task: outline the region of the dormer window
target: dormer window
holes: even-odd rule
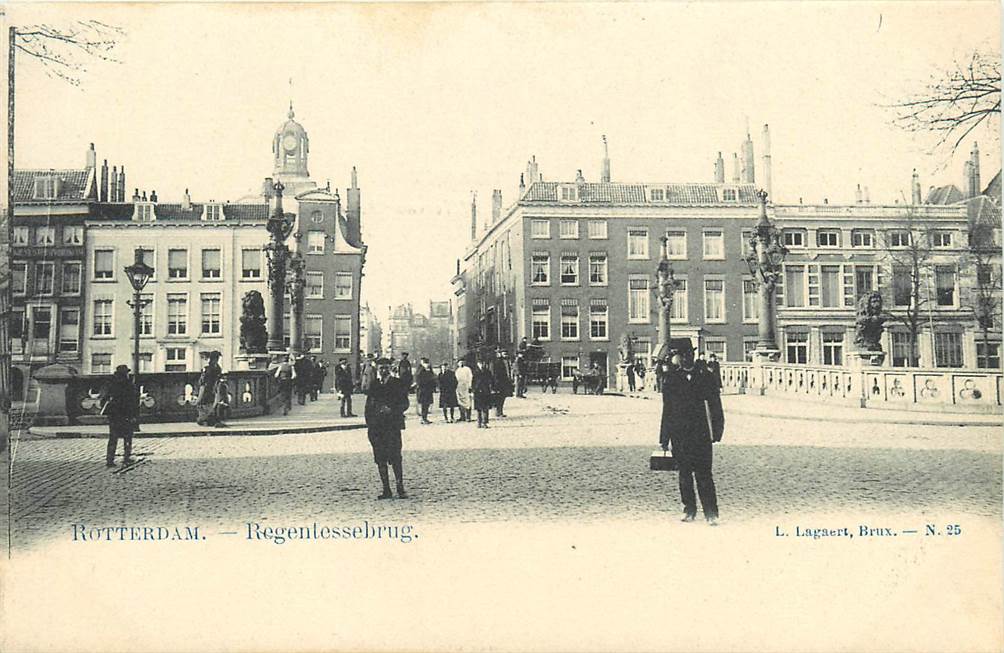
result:
[[[732,188],[724,188],[723,191],[723,201],[728,202],[733,202],[737,201],[737,193],[736,189]]]
[[[221,205],[213,203],[205,204],[204,213],[202,219],[208,221],[219,221],[224,220],[224,214]]]
[[[153,202],[137,202],[134,206],[134,212],[133,221],[146,221],[151,222],[155,220],[154,207]]]
[[[53,199],[58,198],[60,186],[60,179],[54,176],[35,177],[34,184],[34,199]]]
[[[665,197],[665,193],[664,189],[660,188],[653,188],[650,192],[650,197],[652,201],[664,201]]]
[[[567,185],[569,186],[561,186],[561,201],[575,201],[577,198],[576,186]]]

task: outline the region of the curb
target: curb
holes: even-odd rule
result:
[[[262,436],[315,433],[320,432],[365,429],[366,425],[361,422],[351,424],[331,424],[275,428],[265,427],[231,428],[200,431],[170,432],[149,432],[139,431],[133,435],[133,439],[144,439],[190,437],[233,436]],[[16,438],[22,441],[37,441],[71,439],[107,439],[107,432],[58,431],[46,433],[34,433],[31,428]]]

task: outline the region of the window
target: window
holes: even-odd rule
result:
[[[154,307],[152,294],[142,294],[140,297],[141,301],[140,318],[140,336],[152,336],[154,332],[153,329],[153,315]]]
[[[320,352],[322,349],[323,317],[320,315],[306,315],[304,319],[304,345],[310,352]]]
[[[311,254],[324,254],[325,250],[325,234],[321,231],[309,231],[307,235],[308,253]]]
[[[112,371],[112,355],[109,353],[93,353],[91,357],[91,374],[110,374]]]
[[[852,231],[852,247],[859,248],[870,248],[874,247],[874,234],[873,230],[867,229],[856,229]]]
[[[311,213],[311,222],[319,224],[324,222],[324,217],[321,211],[316,210]]]
[[[77,353],[79,350],[79,328],[80,310],[76,308],[62,308],[60,311],[60,319],[58,349],[59,353]]]
[[[187,309],[187,296],[183,294],[167,294],[168,314],[168,335],[186,335],[188,318]]]
[[[262,276],[262,250],[255,248],[247,248],[242,250],[242,279],[260,279]]]
[[[603,253],[590,254],[589,261],[589,284],[595,286],[606,286],[608,282],[608,266],[607,255]]]
[[[561,265],[560,272],[560,283],[563,285],[578,285],[579,260],[577,255],[562,254],[560,261]]]
[[[710,354],[715,354],[719,361],[725,361],[727,357],[727,347],[725,339],[707,339],[704,344],[705,353],[710,356]]]
[[[283,316],[283,348],[287,350],[289,349],[291,340],[290,336],[291,332],[291,314],[287,311]]]
[[[339,272],[335,274],[335,299],[351,299],[353,294],[353,280],[352,273],[344,272]]]
[[[786,363],[804,364],[807,363],[808,355],[808,333],[801,331],[789,331],[785,333],[786,355]]]
[[[13,245],[26,246],[29,244],[29,227],[25,226],[15,226],[13,229]]]
[[[799,265],[785,265],[785,279],[784,281],[786,305],[790,307],[803,307],[806,303],[805,292],[806,288],[805,277],[805,266]]]
[[[911,235],[909,231],[890,231],[888,235],[889,237],[889,247],[899,247],[903,248],[911,246]]]
[[[535,220],[531,220],[531,238],[536,239],[545,239],[550,238],[549,220],[533,219]]]
[[[627,259],[649,259],[648,244],[648,233],[647,229],[632,229],[628,231],[628,246]]]
[[[67,225],[63,227],[62,236],[62,243],[65,245],[83,245],[83,241],[84,227],[81,225]]]
[[[841,279],[841,268],[838,266],[829,266],[825,265],[820,267],[820,296],[821,306],[826,307],[841,307],[843,303]]]
[[[650,318],[649,297],[649,279],[645,276],[637,275],[633,275],[629,278],[628,289],[628,321],[631,323],[648,323]]]
[[[650,197],[652,201],[664,201],[665,197],[665,193],[664,189],[660,188],[654,188],[650,190]]]
[[[938,306],[949,307],[955,306],[956,288],[956,272],[954,267],[950,266],[936,266],[935,271],[935,276],[937,303]]]
[[[703,258],[707,260],[721,260],[725,258],[724,253],[724,243],[723,232],[720,230],[703,231]]]
[[[784,243],[786,247],[793,248],[800,248],[805,247],[805,230],[785,229],[787,230],[783,230]]]
[[[894,266],[892,270],[893,274],[893,302],[894,306],[911,306],[913,293],[912,282],[912,277],[910,268],[903,266]]]
[[[577,239],[579,236],[579,224],[577,220],[561,220],[559,224],[559,238],[564,239]]]
[[[151,281],[156,280],[156,253],[154,249],[148,248],[136,248],[141,254],[141,258],[142,262],[153,270],[149,279]]]
[[[704,283],[705,307],[705,321],[710,322],[725,322],[725,316],[724,279],[705,279]]]
[[[855,276],[855,299],[859,298],[864,295],[869,293],[875,289],[875,272],[873,266],[855,266],[854,270]]]
[[[187,370],[187,348],[177,347],[167,347],[165,355],[165,372],[183,372]]]
[[[549,285],[549,254],[545,253],[535,253],[532,255],[531,270],[531,285]]]
[[[591,305],[589,309],[589,319],[590,339],[595,340],[607,340],[609,337],[608,333],[609,311],[608,307],[605,303],[601,305],[597,304]]]
[[[671,231],[666,233],[667,239],[667,257],[672,260],[685,260],[687,257],[687,240],[685,231]]]
[[[337,352],[346,352],[351,351],[351,316],[347,315],[336,315],[334,318],[334,328],[335,332],[334,339],[334,347]]]
[[[22,346],[22,340],[26,337],[27,331],[27,326],[24,308],[17,308],[12,311],[9,326],[10,343],[13,349],[14,353],[20,353],[23,351]]]
[[[561,201],[574,201],[576,198],[576,187],[572,186],[561,186]]]
[[[185,249],[169,249],[168,254],[168,275],[170,279],[188,279],[188,251]]]
[[[114,251],[110,250],[96,250],[94,253],[94,266],[93,279],[98,280],[107,280],[114,279]]]
[[[221,278],[221,251],[218,249],[202,249],[202,279],[216,279]]]
[[[113,323],[113,300],[107,299],[102,299],[93,301],[93,335],[98,337],[105,336],[111,336],[113,333],[112,327]]]
[[[743,341],[743,360],[749,362],[753,360],[754,351],[756,350],[758,342],[756,338],[746,337]]]
[[[935,331],[935,354],[936,366],[940,368],[958,368],[963,367],[962,333],[958,332],[943,332]]]
[[[146,203],[144,204],[138,203],[135,205],[134,220],[139,221],[153,221],[155,217],[152,203]]]
[[[831,230],[821,230],[817,231],[817,247],[824,248],[832,248],[839,247],[840,243],[840,232],[837,230]]]
[[[154,369],[153,366],[153,354],[148,352],[141,352],[139,356],[139,371],[141,374],[152,373]]]
[[[841,332],[828,332],[824,331],[821,333],[822,345],[822,356],[824,365],[828,365],[839,366],[843,364],[842,358],[844,334]]]
[[[44,177],[39,177],[34,179],[34,199],[54,199],[58,197],[60,182],[59,177],[49,176]]]
[[[51,226],[41,226],[36,228],[35,233],[35,239],[34,244],[37,246],[50,246],[55,244],[55,227]]]
[[[571,380],[579,370],[579,360],[578,356],[562,356],[561,361],[561,374],[563,380]]]
[[[203,293],[201,296],[201,333],[204,335],[221,335],[221,295],[218,293]]]
[[[214,221],[223,220],[224,216],[223,209],[221,205],[213,203],[205,204],[205,213],[204,218],[205,220]]]
[[[985,369],[1001,369],[1000,343],[994,342],[976,342],[977,360],[977,367]]]
[[[753,230],[743,229],[741,232],[741,252],[743,257],[745,257],[753,251],[753,246],[751,242],[753,238]]]
[[[931,234],[931,245],[935,248],[952,248],[952,236],[951,232],[943,231],[936,231]]]
[[[676,279],[676,284],[673,291],[673,301],[671,309],[671,321],[675,322],[686,323],[688,320],[688,304],[687,279]]]
[[[542,341],[550,340],[550,309],[548,305],[536,305],[532,307],[531,326],[532,338]]]
[[[743,279],[743,300],[742,309],[744,322],[754,322],[758,321],[759,315],[759,297],[758,288],[753,279]]]
[[[920,363],[914,347],[909,333],[901,330],[896,330],[891,332],[892,353],[892,367],[916,367]]]
[[[731,202],[732,201],[737,201],[737,196],[736,189],[731,188],[723,189],[723,201]]]
[[[588,237],[591,239],[605,239],[608,237],[607,226],[607,220],[588,220]]]
[[[305,273],[305,297],[313,299],[323,299],[324,295],[324,277],[323,272],[317,271],[310,271]]]
[[[576,305],[561,305],[560,327],[562,340],[579,340],[579,307]]]
[[[11,267],[12,271],[12,291],[14,295],[22,295],[26,293],[26,282],[27,262],[14,262]]]
[[[49,354],[49,341],[52,328],[52,308],[45,306],[34,306],[32,309],[32,323],[31,328],[32,337],[31,354]]]

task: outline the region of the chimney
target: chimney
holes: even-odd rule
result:
[[[361,232],[361,191],[358,186],[357,171],[354,165],[351,171],[350,179],[351,185],[347,190],[346,209],[346,214],[348,237],[352,243],[358,245],[362,243]]]
[[[94,143],[90,143],[88,149],[86,153],[86,168],[91,169],[96,168],[96,153]]]
[[[118,186],[118,202],[125,202],[125,195],[126,181],[125,170],[124,165],[119,169]]]
[[[969,197],[974,197],[978,196],[982,193],[980,165],[978,144],[974,141],[973,147],[970,160],[971,164],[971,174],[969,186]]]
[[[604,156],[602,161],[601,182],[609,183],[611,181],[610,172],[610,163],[607,140],[604,134],[602,138],[604,150]]]
[[[762,136],[763,150],[761,170],[761,177],[762,181],[761,186],[768,194],[768,196],[772,196],[772,165],[771,146],[769,129],[769,125],[765,123],[763,127]]]
[[[522,173],[520,174],[519,189],[519,198],[521,199],[523,197],[526,188],[524,178],[524,174]]]
[[[714,166],[715,183],[724,183],[725,179],[724,165],[724,161],[722,157],[722,153],[718,151],[718,154]]]
[[[922,194],[919,175],[915,167],[913,170],[911,186],[912,190],[912,203],[919,206],[922,202]]]
[[[869,204],[870,204],[870,196],[869,189],[866,185],[863,189],[863,195],[864,203]]]
[[[107,160],[104,160],[100,173],[99,196],[99,202],[107,202],[109,193],[109,169],[107,164]]]
[[[577,175],[575,180],[576,184],[584,184],[585,180],[581,169],[577,169]]]
[[[502,193],[500,189],[494,189],[492,199],[492,224],[496,223],[501,218],[502,200]]]
[[[535,155],[532,155],[527,164],[526,175],[527,180],[532,184],[533,182],[538,180],[538,177],[542,182],[542,177],[539,173]]]
[[[855,204],[859,204],[863,203],[863,196],[861,187],[858,183],[855,192]]]
[[[270,201],[274,195],[274,185],[272,177],[266,177],[263,182],[262,187],[262,194],[266,201],[267,202],[271,202]]]
[[[471,212],[471,240],[475,241],[477,237],[477,218],[476,195],[476,191],[474,191],[472,195]]]
[[[733,153],[733,177],[732,182],[735,184],[739,184],[741,180],[740,165],[738,155],[735,153]]]
[[[150,201],[154,203],[158,202],[157,201],[157,195],[155,190],[152,190],[150,196]]]
[[[113,165],[110,180],[110,184],[108,202],[117,202],[119,193],[118,186],[118,176],[117,167]]]
[[[186,188],[183,195],[181,206],[182,210],[187,211],[191,209],[191,199],[188,188]]]
[[[135,190],[134,188],[134,193],[132,198],[133,202],[137,202],[141,199],[138,188],[136,188]]]
[[[754,158],[753,144],[748,129],[746,139],[742,145],[742,183],[755,183]]]
[[[828,198],[824,198],[823,200],[823,204],[826,205],[828,205]]]
[[[142,200],[144,201],[148,201],[147,194],[145,190],[144,190],[142,194]]]

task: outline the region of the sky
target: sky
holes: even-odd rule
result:
[[[358,168],[367,256],[363,297],[383,318],[387,306],[411,301],[423,313],[430,301],[453,297],[449,280],[469,243],[471,195],[476,191],[482,218],[490,213],[492,189],[500,188],[505,207],[514,201],[520,174],[533,154],[546,180],[598,179],[604,134],[608,137],[613,181],[652,182],[711,182],[717,151],[729,160],[750,127],[759,162],[761,127],[771,124],[774,201],[853,202],[856,184],[867,186],[873,204],[909,197],[911,170],[917,168],[923,187],[961,182],[969,141],[954,154],[929,135],[907,133],[891,125],[889,104],[978,48],[1000,52],[1000,7],[995,2],[799,3],[584,3],[238,4],[8,5],[12,23],[64,25],[89,17],[119,26],[127,32],[113,54],[121,63],[89,61],[79,88],[51,76],[36,61],[20,60],[17,69],[17,168],[82,167],[89,142],[110,165],[126,165],[128,189],[156,190],[161,201],[178,201],[187,187],[195,201],[235,200],[257,190],[272,170],[271,141],[293,100],[297,119],[310,134],[310,172],[319,185],[347,188],[352,165]],[[999,124],[973,133],[980,144],[984,184],[1000,169]]]

